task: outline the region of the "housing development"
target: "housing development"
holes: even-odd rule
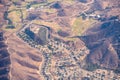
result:
[[[120,23],[120,0],[0,0],[0,80],[120,80]]]

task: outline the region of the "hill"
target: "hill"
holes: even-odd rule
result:
[[[114,70],[118,68],[120,63],[119,64],[120,56],[119,46],[120,38],[119,40],[120,31],[119,33],[120,29],[120,22],[118,21],[112,20],[114,21],[109,21],[101,23],[102,24],[97,24],[93,27],[87,30],[85,34],[85,36],[79,37],[79,38],[85,42],[86,46],[90,49],[90,53],[87,57],[87,59],[86,57],[88,63],[96,64],[100,66],[101,68],[114,69]]]

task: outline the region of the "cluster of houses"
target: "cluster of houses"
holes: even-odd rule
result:
[[[70,80],[77,80],[81,77],[83,77],[83,80],[105,80],[106,78],[106,74],[101,72],[97,73],[86,71],[83,69],[82,68],[81,60],[84,60],[79,58],[81,58],[85,57],[87,54],[87,48],[81,49],[80,50],[80,51],[73,49],[75,48],[70,48],[70,46],[61,41],[58,41],[53,39],[49,39],[47,44],[43,45],[38,44],[33,40],[23,31],[22,30],[19,34],[18,32],[18,36],[21,38],[32,47],[36,48],[37,49],[41,52],[44,57],[44,62],[42,66],[42,68],[40,72],[44,77],[45,79],[50,80],[54,77],[56,77],[56,79],[61,80],[65,80],[63,79]],[[66,56],[62,56],[60,55],[65,55],[63,54],[69,54]],[[90,74],[88,75],[84,75],[84,70],[86,74]],[[56,57],[56,61],[53,57],[52,56]],[[55,64],[54,66],[52,63],[53,61]],[[114,75],[113,77],[110,77],[110,79],[113,79]],[[114,80],[118,80],[120,79],[116,79]],[[53,72],[54,74],[54,75],[52,74]],[[68,52],[65,52],[66,51]],[[55,70],[52,70],[53,69]]]

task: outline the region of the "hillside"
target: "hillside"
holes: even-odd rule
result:
[[[120,38],[120,0],[0,0],[0,80],[119,80],[120,78]]]
[[[120,22],[118,21],[116,21],[112,20],[114,21],[110,21],[104,22],[102,23],[97,25],[97,24],[93,27],[92,28],[87,30],[85,36],[79,38],[81,39],[85,42],[87,47],[90,49],[90,53],[87,57],[86,60],[87,58],[87,62],[89,62],[93,64],[98,64],[100,67],[110,69],[114,69],[114,70],[118,68],[119,66],[120,55],[119,50],[119,39],[120,31],[119,33],[120,29]]]
[[[10,55],[7,49],[7,44],[6,46],[5,40],[3,35],[4,35],[2,31],[0,31],[0,80],[9,80],[10,78],[9,74],[11,61],[10,59]]]

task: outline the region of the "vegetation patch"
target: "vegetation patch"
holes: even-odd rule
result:
[[[19,11],[13,11],[9,13],[8,16],[12,21],[15,21],[12,23],[17,23],[21,21],[21,17],[20,19],[21,15],[21,12]]]
[[[85,69],[89,71],[95,71],[95,70],[100,68],[101,67],[97,64],[87,63]]]
[[[78,36],[79,34],[79,36],[83,34],[81,33],[83,33],[89,28],[90,28],[91,25],[95,22],[97,22],[95,20],[91,19],[89,19],[83,20],[82,17],[79,17],[75,19],[73,23],[72,28],[73,36]]]
[[[49,8],[47,9],[42,10],[45,12],[51,13],[55,13],[57,11],[55,9]]]
[[[32,22],[33,24],[37,24],[41,25],[50,26],[52,30],[53,29],[56,31],[60,30],[61,28],[57,23],[53,22],[46,22],[42,20],[33,20]]]
[[[65,31],[59,30],[58,33],[58,35],[62,37],[66,37],[70,35],[66,32]]]

